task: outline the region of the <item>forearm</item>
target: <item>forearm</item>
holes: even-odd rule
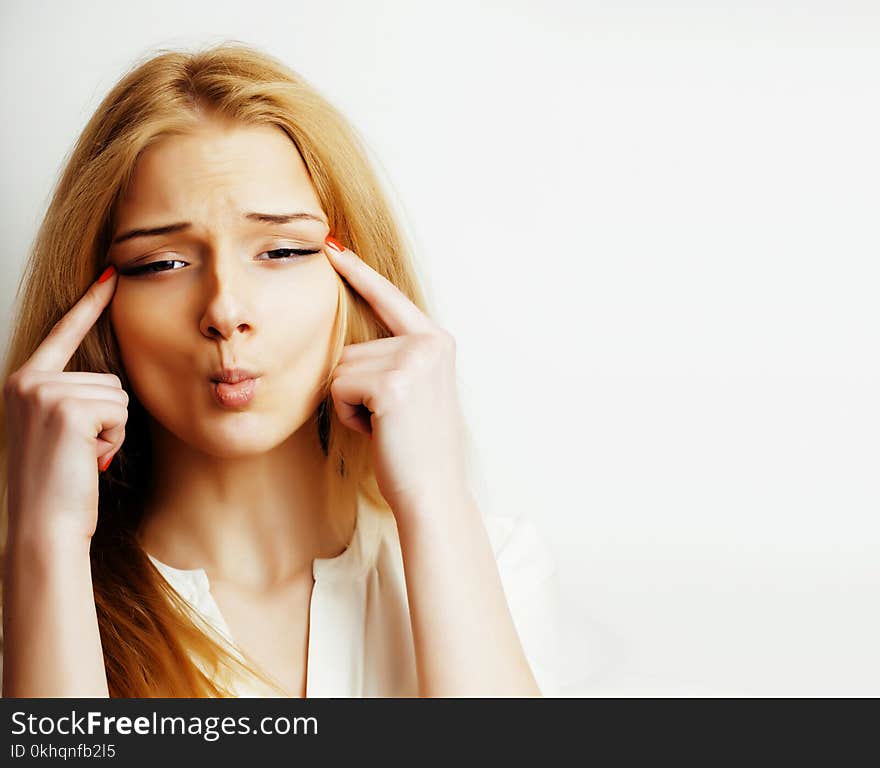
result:
[[[11,529],[8,537],[3,588],[3,625],[4,633],[3,696],[24,698],[51,697],[109,697],[92,583],[88,541],[57,541]]]
[[[527,661],[511,616],[488,535],[475,500],[470,497],[461,501],[438,501],[419,509],[395,510],[401,544],[421,696],[427,697],[450,696],[537,696],[541,694]]]

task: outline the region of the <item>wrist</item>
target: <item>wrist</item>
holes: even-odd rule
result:
[[[78,556],[90,554],[91,538],[82,533],[81,529],[71,530],[61,526],[48,527],[20,521],[14,523],[10,520],[7,541],[7,550],[23,554],[25,563],[32,561],[39,564],[51,562],[68,555]]]
[[[392,507],[401,533],[406,534],[419,530],[429,530],[433,528],[444,531],[460,523],[465,523],[477,519],[482,521],[475,497],[469,490],[457,490],[453,492],[438,493],[397,501]]]

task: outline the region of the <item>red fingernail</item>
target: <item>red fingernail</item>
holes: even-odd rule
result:
[[[104,465],[100,468],[102,472],[107,471],[106,470],[112,461],[114,454],[109,457],[106,461]]]
[[[108,279],[113,275],[115,269],[113,265],[109,265],[104,271],[101,275],[98,280],[99,283],[102,283]]]
[[[338,241],[328,235],[325,239],[325,243],[338,252],[342,252],[346,249]]]

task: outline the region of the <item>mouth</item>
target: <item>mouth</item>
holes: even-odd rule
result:
[[[225,367],[214,372],[211,377],[212,381],[233,384],[249,379],[257,379],[262,373],[248,369],[239,367]]]
[[[256,393],[257,384],[259,377],[243,378],[233,383],[223,381],[211,380],[210,384],[216,403],[225,408],[238,408],[248,405],[253,399]]]

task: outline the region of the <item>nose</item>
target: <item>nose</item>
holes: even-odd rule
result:
[[[239,256],[229,253],[222,256],[216,255],[208,261],[209,267],[205,271],[205,302],[200,321],[200,331],[207,337],[214,340],[221,339],[230,340],[236,332],[246,333],[254,331],[254,316],[252,310],[257,297],[252,294],[246,273],[246,269]]]

